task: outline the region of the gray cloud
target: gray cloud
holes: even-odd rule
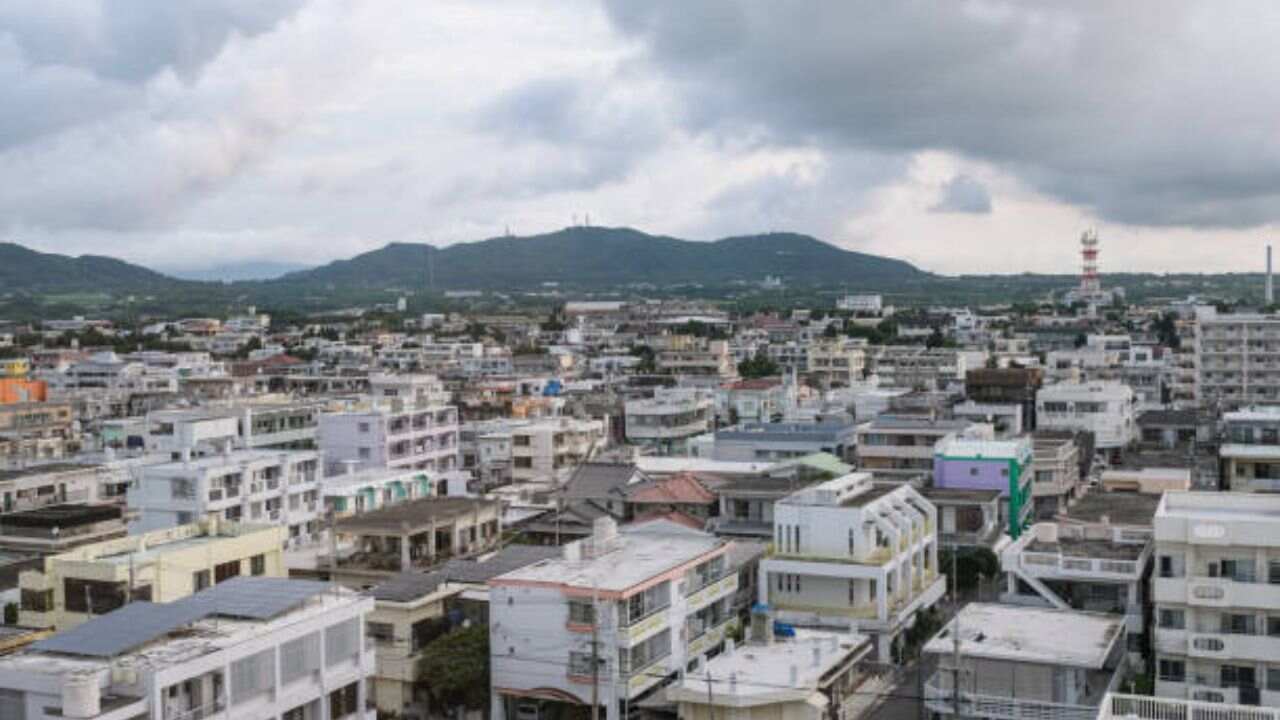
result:
[[[701,132],[733,132],[753,126],[781,143],[819,143],[906,153],[937,149],[996,164],[1041,191],[1115,221],[1154,226],[1245,227],[1280,219],[1280,141],[1275,140],[1274,118],[1280,109],[1280,90],[1273,78],[1280,51],[1269,36],[1280,21],[1280,6],[1241,2],[1207,5],[1188,2],[1161,3],[1160,10],[1124,3],[891,2],[690,4],[665,0],[644,3],[604,0],[616,28],[643,43],[649,60],[681,91],[687,126]]]
[[[939,201],[929,208],[931,212],[950,213],[987,214],[991,212],[992,206],[990,194],[985,185],[968,175],[960,174],[952,178],[943,185]]]

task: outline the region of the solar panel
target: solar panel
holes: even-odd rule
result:
[[[206,616],[207,612],[202,608],[180,602],[163,604],[138,601],[124,606],[108,614],[96,617],[78,626],[34,643],[31,648],[40,651],[97,657],[113,657],[137,648]]]
[[[270,619],[282,614],[331,589],[330,585],[324,582],[283,578],[249,577],[235,577],[178,602],[198,604],[208,613],[229,617],[262,620]]]

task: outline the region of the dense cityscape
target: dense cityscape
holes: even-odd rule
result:
[[[1196,2],[592,0],[44,0],[0,3],[0,720],[1280,720],[1280,314],[1272,246],[1280,240],[1280,3]]]

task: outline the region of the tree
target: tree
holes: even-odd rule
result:
[[[738,374],[744,378],[757,378],[775,376],[780,374],[780,367],[761,350],[753,357],[738,363]]]
[[[11,602],[5,604],[3,612],[4,625],[16,625],[18,622],[18,613],[19,609],[16,603]]]
[[[418,666],[418,679],[427,686],[427,691],[433,705],[441,709],[461,706],[472,710],[485,708],[489,700],[489,635],[487,625],[476,624],[454,630],[431,641],[421,651],[422,657]]]
[[[962,547],[957,551],[950,548],[943,549],[939,554],[939,564],[943,572],[948,575],[948,588],[951,584],[950,576],[953,566],[952,553],[956,554],[954,565],[957,576],[955,583],[961,592],[968,592],[977,588],[981,580],[988,580],[998,576],[1001,570],[998,557],[990,549],[983,547]]]
[[[640,374],[652,374],[656,372],[656,361],[655,354],[652,348],[646,345],[637,345],[630,348],[630,355],[640,358],[635,371]]]

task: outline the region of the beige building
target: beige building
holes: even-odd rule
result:
[[[19,578],[21,597],[19,624],[28,627],[65,630],[135,600],[168,603],[238,575],[285,577],[282,549],[286,532],[282,526],[244,525],[212,519],[158,531],[99,542],[45,558],[43,571],[24,571]]]
[[[414,692],[419,681],[417,666],[421,659],[421,649],[448,630],[445,614],[445,600],[461,592],[465,586],[444,582],[443,573],[403,573],[371,590],[376,603],[373,611],[367,616],[366,635],[375,646],[377,659],[373,691],[379,713],[398,713],[407,720],[422,720],[427,710],[425,698]]]

